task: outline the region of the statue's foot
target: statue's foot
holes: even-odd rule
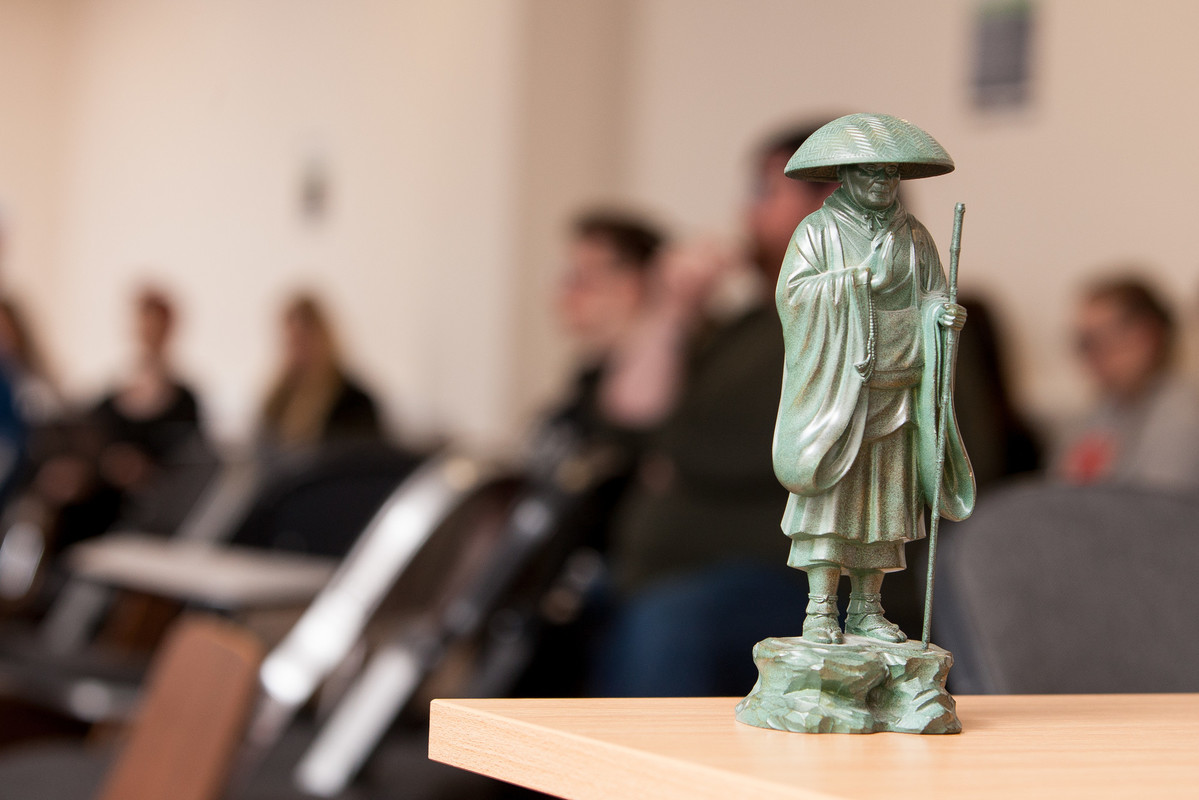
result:
[[[884,618],[880,595],[851,593],[845,628],[846,633],[854,634],[892,643],[901,643],[907,640],[907,636],[898,626]]]
[[[891,643],[901,643],[907,640],[906,634],[895,624],[889,621],[881,614],[868,614],[862,615],[847,616],[846,629],[847,633],[863,636]]]
[[[844,637],[837,621],[836,595],[817,595],[809,594],[809,602],[806,609],[806,616],[803,626],[802,638],[814,643],[831,644],[840,644],[844,642]]]
[[[840,644],[844,642],[844,636],[835,618],[820,616],[816,617],[808,616],[805,620],[803,627],[802,638],[814,643],[829,644]]]

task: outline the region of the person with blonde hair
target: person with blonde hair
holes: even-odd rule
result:
[[[332,441],[350,439],[377,439],[382,437],[376,403],[359,384],[348,375],[341,358],[329,317],[315,295],[305,292],[297,295],[286,305],[283,315],[283,363],[264,403],[261,417],[260,440],[265,447],[285,452],[309,448]]]

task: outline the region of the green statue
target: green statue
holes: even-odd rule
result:
[[[746,724],[790,731],[864,733],[874,732],[955,733],[961,730],[953,699],[945,690],[952,654],[929,644],[932,574],[939,518],[963,519],[974,509],[975,482],[952,412],[951,380],[956,333],[965,324],[965,310],[954,302],[963,205],[957,207],[948,281],[930,233],[898,201],[900,180],[945,174],[955,165],[936,140],[909,122],[882,114],[855,114],[832,121],[811,135],[789,160],[785,174],[796,179],[841,182],[821,208],[799,223],[782,264],[776,295],[786,346],[785,372],[773,446],[774,471],[790,493],[781,526],[791,541],[789,565],[807,572],[810,592],[801,637],[767,638],[753,647],[759,680],[736,708],[736,718]],[[930,521],[930,572],[922,643],[907,643],[903,630],[885,618],[880,593],[885,573],[905,568],[904,543],[924,536],[924,507],[936,509]],[[839,627],[836,593],[841,574],[849,575],[851,591],[844,632]]]
[[[955,169],[951,158],[931,136],[905,120],[882,114],[854,114],[834,120],[813,134],[787,163],[786,174],[795,179],[840,182],[841,186],[796,229],[781,269],[776,297],[786,343],[786,366],[772,453],[776,474],[790,494],[781,526],[791,541],[789,565],[807,572],[810,590],[802,638],[815,643],[838,644],[845,641],[837,617],[836,590],[841,574],[848,574],[852,588],[844,632],[890,643],[903,642],[907,636],[884,616],[880,592],[885,573],[905,568],[904,543],[924,536],[924,507],[938,505],[942,516],[955,520],[968,517],[974,505],[975,481],[951,411],[940,416],[948,423],[938,437],[942,361],[946,347],[942,329],[960,330],[966,319],[965,309],[953,302],[934,242],[925,227],[905,210],[898,198],[900,180],[942,175]],[[942,458],[938,458],[938,438],[945,442]]]

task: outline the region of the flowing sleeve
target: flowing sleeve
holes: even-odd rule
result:
[[[913,235],[922,281],[922,333],[926,358],[920,387],[917,394],[918,458],[920,485],[925,502],[931,507],[938,478],[936,467],[936,429],[940,404],[940,378],[943,367],[947,337],[958,335],[937,323],[937,307],[948,301],[948,285],[935,246],[926,230],[917,223],[913,227]],[[940,512],[947,519],[959,521],[971,515],[974,506],[976,489],[973,471],[958,426],[951,395],[947,414],[946,446]],[[952,381],[954,370],[951,364],[949,373]]]
[[[862,375],[856,365],[866,364],[869,320],[868,273],[864,268],[843,268],[829,253],[828,227],[834,223],[818,211],[797,227],[782,267],[775,298],[784,332],[786,356],[782,390],[773,443],[773,462],[777,478],[792,493],[809,496],[826,492],[846,474],[857,455],[865,425],[867,393]]]

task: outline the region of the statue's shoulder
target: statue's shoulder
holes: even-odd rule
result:
[[[926,227],[917,219],[913,216],[909,215],[907,220],[914,249],[921,264],[940,269],[940,258],[935,241]]]
[[[917,219],[913,216],[909,215],[907,219],[913,242],[918,249],[922,249],[926,248],[935,251],[936,247],[934,239],[926,227]]]
[[[797,227],[797,231],[804,230],[822,230],[827,228],[833,221],[833,217],[827,206],[822,206],[803,218]]]
[[[909,213],[906,217],[913,236],[930,240],[931,236],[928,230],[923,223],[914,216]]]
[[[814,244],[823,241],[832,227],[836,224],[834,216],[825,205],[805,217],[797,226],[792,237],[793,244],[799,244],[803,242]]]

